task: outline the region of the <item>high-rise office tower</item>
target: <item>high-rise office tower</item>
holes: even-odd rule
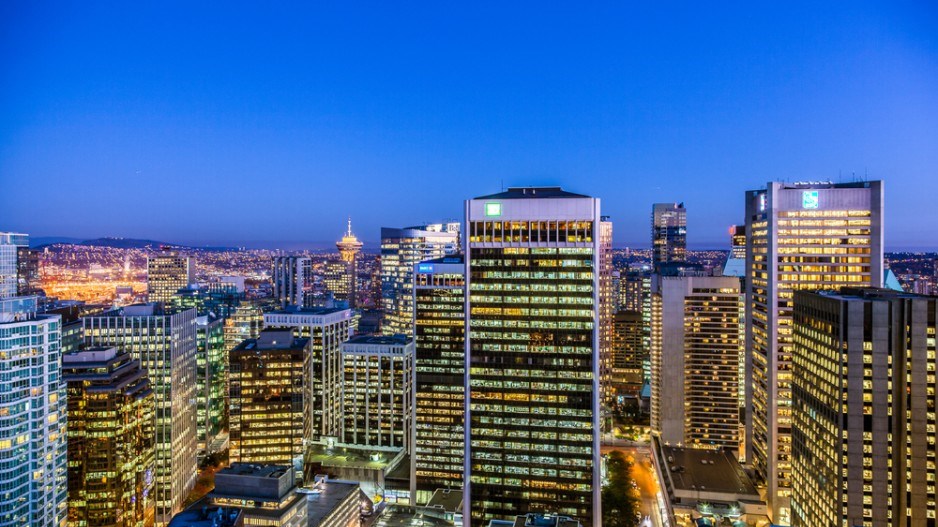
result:
[[[381,289],[381,304],[384,314],[382,333],[388,335],[399,334],[412,335],[413,313],[413,278],[414,265],[420,262],[442,257],[458,251],[460,223],[446,223],[402,228],[382,228],[380,271]]]
[[[611,348],[612,364],[612,384],[615,395],[620,397],[625,396],[637,397],[642,389],[644,378],[644,365],[649,359],[644,337],[644,323],[642,313],[634,311],[618,311],[614,316]]]
[[[791,396],[792,304],[794,291],[837,288],[843,286],[881,286],[883,278],[883,187],[881,181],[850,183],[769,183],[765,189],[746,192],[746,294],[747,390],[747,457],[757,476],[766,486],[770,518],[777,524],[790,524],[791,466]]]
[[[347,295],[345,299],[348,303],[349,308],[355,308],[357,304],[357,255],[362,250],[363,245],[352,232],[351,227],[351,220],[349,217],[347,231],[341,240],[336,245],[342,261],[346,265],[345,276],[345,280]]]
[[[198,446],[200,450],[212,450],[212,443],[223,429],[225,413],[228,360],[224,337],[224,320],[213,315],[209,314],[196,317],[197,339],[197,353],[196,357],[197,377],[197,430]]]
[[[465,455],[464,421],[465,311],[465,275],[464,258],[459,254],[416,264],[414,290],[414,328],[416,363],[415,388],[415,420],[411,480],[411,492],[417,504],[424,504],[435,489],[462,487]]]
[[[296,338],[310,338],[311,363],[306,384],[309,414],[308,441],[319,442],[326,437],[336,437],[340,435],[343,423],[342,390],[345,369],[341,351],[341,344],[348,340],[354,330],[352,313],[350,309],[326,308],[304,308],[265,313],[263,316],[265,328],[291,328]]]
[[[279,256],[273,258],[272,280],[273,284],[273,294],[282,307],[293,306],[303,307],[304,303],[304,295],[311,288],[311,258],[294,256]]]
[[[19,296],[20,282],[21,255],[24,249],[28,251],[29,243],[28,234],[0,232],[0,299]]]
[[[577,518],[583,525],[600,526],[600,336],[597,324],[600,319],[601,216],[599,200],[553,187],[516,188],[466,201],[467,325],[466,353],[467,387],[465,503],[467,527],[487,525],[490,519],[516,516],[519,511],[552,512]]]
[[[323,265],[322,278],[323,291],[319,292],[315,295],[315,300],[307,300],[306,307],[338,307],[336,304],[344,305],[348,304],[350,291],[349,270],[348,264],[341,257],[327,260]],[[332,306],[327,306],[328,302],[332,302]]]
[[[662,263],[679,262],[686,262],[686,210],[683,203],[655,203],[653,207],[651,222],[652,238],[652,263],[654,267]]]
[[[603,216],[599,224],[599,257],[597,270],[599,274],[599,319],[600,341],[600,383],[603,402],[613,403],[614,393],[612,374],[613,360],[612,356],[613,322],[616,301],[614,297],[613,278],[612,243],[613,225],[608,216]]]
[[[651,273],[647,271],[631,269],[620,276],[620,310],[636,312],[641,313],[643,325],[643,345],[644,351],[643,378],[646,383],[650,382],[650,367],[649,356],[651,332]]]
[[[176,512],[180,511],[187,496],[195,484],[197,473],[197,363],[197,334],[196,309],[173,311],[158,303],[148,303],[128,306],[83,318],[85,344],[89,346],[109,346],[131,354],[134,359],[139,361],[148,374],[155,394],[156,412],[156,471],[155,475],[156,525],[165,525]]]
[[[311,364],[308,338],[294,338],[291,330],[267,330],[261,332],[259,338],[246,340],[230,352],[230,457],[232,462],[280,464],[302,469],[303,441],[308,435],[309,420],[304,418],[308,413],[308,399],[305,388]]]
[[[740,332],[739,317],[742,299],[739,280],[735,277],[707,276],[700,270],[677,269],[661,264],[652,285],[651,392],[651,430],[663,443],[699,448],[739,448],[738,373]]]
[[[67,511],[67,483],[66,386],[61,377],[61,316],[37,314],[37,297],[17,297],[18,247],[28,247],[28,235],[0,232],[0,371],[4,372],[0,379],[0,451],[5,462],[0,465],[0,525],[59,527],[65,523]]]
[[[172,302],[173,296],[181,289],[186,288],[194,282],[194,263],[192,259],[180,255],[173,251],[161,250],[161,252],[147,258],[147,302],[160,302],[168,304]]]
[[[153,490],[155,463],[155,408],[154,393],[145,372],[131,356],[112,347],[99,347],[63,354],[63,379],[67,383],[68,429],[68,487],[69,501],[68,520],[70,525],[105,525],[123,527],[153,526],[155,519],[155,506]]]
[[[342,357],[344,365],[343,402],[344,417],[342,441],[348,445],[365,446],[375,449],[403,449],[409,452],[414,425],[413,414],[414,343],[412,339],[400,335],[390,336],[356,336],[342,344]]]
[[[936,377],[936,313],[938,306],[936,298],[879,289],[843,289],[838,293],[795,292],[793,317],[792,442],[792,527],[808,527],[852,525],[928,527],[935,525],[938,512],[936,486],[938,452],[935,411]]]
[[[31,249],[27,246],[17,248],[17,292],[18,296],[23,296],[40,295],[43,293],[40,287],[39,262],[39,251]]]

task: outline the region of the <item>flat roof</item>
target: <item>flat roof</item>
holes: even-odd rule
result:
[[[480,196],[474,199],[516,199],[549,198],[590,198],[590,196],[565,191],[559,186],[550,186],[548,187],[510,187],[506,190],[498,193],[488,195]]]
[[[240,516],[243,514],[241,509],[236,507],[226,507],[210,505],[204,508],[201,502],[188,509],[180,512],[173,516],[169,523],[169,527],[227,527],[236,525]]]
[[[676,490],[713,492],[742,495],[752,495],[758,497],[758,491],[737,461],[723,450],[709,450],[662,446],[662,452]]]
[[[310,525],[317,525],[336,509],[340,505],[348,499],[350,495],[360,493],[360,485],[354,482],[326,480],[314,486],[314,490],[320,491],[306,495],[307,499],[307,518]]]
[[[374,527],[451,527],[454,525],[450,521],[427,514],[413,512],[409,507],[398,507],[390,504],[381,515],[376,519],[372,525]]]
[[[236,462],[220,470],[217,474],[228,475],[278,478],[285,474],[287,470],[291,470],[291,467],[284,465],[268,465],[245,463]]]
[[[264,314],[276,315],[294,314],[325,315],[336,313],[349,310],[346,308],[324,307],[309,307],[299,308],[295,307],[293,308],[289,308],[267,312]]]
[[[345,342],[345,344],[369,344],[392,345],[407,345],[413,340],[405,335],[358,335]]]
[[[373,450],[367,447],[360,449],[338,446],[330,448],[322,444],[314,443],[308,445],[305,457],[306,462],[321,463],[324,467],[334,467],[341,468],[346,467],[376,470],[384,470],[400,455],[400,450]],[[375,456],[378,460],[373,460],[371,456]]]

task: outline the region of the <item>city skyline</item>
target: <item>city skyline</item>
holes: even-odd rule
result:
[[[0,84],[0,109],[7,118],[0,126],[0,225],[36,236],[123,236],[197,245],[333,244],[343,233],[343,219],[351,215],[367,248],[376,246],[380,227],[459,219],[465,197],[512,186],[551,185],[598,197],[616,225],[614,246],[646,247],[650,203],[675,201],[687,204],[689,248],[722,248],[728,227],[741,223],[743,194],[757,181],[885,179],[891,207],[884,223],[890,250],[936,248],[917,226],[938,221],[938,210],[928,206],[938,161],[931,144],[938,133],[938,73],[933,6],[923,3],[900,6],[788,6],[783,10],[704,6],[673,9],[598,6],[586,9],[473,6],[464,10],[374,8],[366,13],[318,8],[284,11],[191,9],[186,18],[155,8],[64,7],[54,12],[39,6],[7,5],[2,8],[4,82]],[[234,204],[263,204],[281,199],[280,188],[299,200],[272,215],[224,214]],[[40,194],[52,214],[30,214],[31,197]]]

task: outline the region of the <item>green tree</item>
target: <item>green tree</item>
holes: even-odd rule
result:
[[[632,475],[632,464],[623,453],[614,450],[607,459],[607,467],[608,483],[602,488],[602,523],[604,527],[638,527],[639,501],[634,490]]]

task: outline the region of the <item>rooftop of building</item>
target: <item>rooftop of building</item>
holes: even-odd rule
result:
[[[463,490],[460,488],[447,488],[435,490],[428,501],[426,506],[430,508],[438,508],[448,512],[461,512],[463,508]]]
[[[758,496],[757,490],[736,459],[723,450],[708,450],[677,447],[665,445],[661,447],[664,462],[667,466],[676,490],[732,494],[739,496]]]
[[[236,462],[218,471],[218,474],[238,476],[246,476],[262,478],[279,478],[283,476],[287,470],[292,470],[289,466],[256,464]]]
[[[361,335],[355,336],[348,340],[345,344],[364,344],[387,345],[406,345],[412,342],[412,339],[402,334],[397,334],[395,335]]]
[[[199,504],[197,504],[189,509],[176,514],[171,520],[168,525],[170,527],[232,527],[239,524],[243,513],[241,509],[236,507],[227,507]]]
[[[320,479],[317,475],[317,480],[310,490],[306,491],[307,499],[307,519],[309,525],[319,525],[332,513],[352,495],[361,495],[360,484],[356,482],[339,480]]]
[[[306,463],[318,463],[327,468],[359,468],[371,470],[385,470],[390,466],[397,467],[406,455],[399,449],[378,450],[366,447],[359,448],[349,445],[342,445],[330,446],[318,443],[312,443],[307,446],[305,458]]]
[[[477,200],[487,199],[523,199],[546,198],[590,198],[590,196],[569,192],[564,190],[560,187],[510,187],[506,190],[498,193],[476,197]]]
[[[836,183],[829,181],[797,181],[790,183],[782,183],[782,188],[789,189],[812,189],[817,188],[821,189],[828,188],[869,188],[872,183],[881,183],[878,181],[865,181],[843,182]]]
[[[899,298],[930,298],[929,296],[890,288],[866,287],[843,287],[838,290],[826,290],[816,291],[818,295],[844,300],[893,300]],[[811,292],[809,291],[804,291],[800,293]]]
[[[453,523],[451,521],[429,514],[418,512],[413,508],[404,506],[389,505],[375,521],[372,525],[374,527],[452,527]]]
[[[328,307],[305,307],[289,306],[285,308],[269,312],[265,314],[277,315],[286,314],[309,315],[327,315],[349,310],[348,308]]]
[[[269,350],[276,349],[301,349],[306,347],[309,342],[310,338],[295,338],[291,329],[264,329],[260,333],[257,339],[247,339],[242,342],[231,351]]]
[[[119,352],[116,347],[104,346],[95,346],[62,354],[62,359],[63,365],[72,364],[92,365],[93,364],[103,364],[114,359]]]
[[[189,310],[195,312],[195,308],[188,308],[176,307],[158,302],[148,302],[129,305],[94,314],[88,316],[117,317],[139,317],[162,316],[169,316]]]

